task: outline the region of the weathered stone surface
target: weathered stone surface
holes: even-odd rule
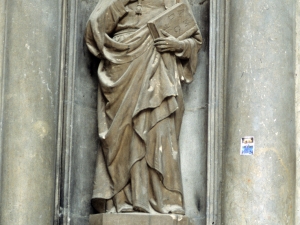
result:
[[[53,224],[54,218],[55,169],[56,164],[58,105],[58,98],[60,67],[60,26],[59,22],[60,8],[59,1],[45,1],[39,0],[35,1],[25,0],[21,2],[11,0],[9,1],[1,1],[0,6],[1,15],[0,20],[1,38],[0,56],[1,74],[1,93],[5,94],[1,98],[1,146],[2,150],[1,181],[1,203],[0,224],[5,225],[13,224],[26,225]]]
[[[194,81],[188,85],[183,85],[183,92],[185,104],[185,112],[183,118],[180,137],[181,165],[185,205],[186,215],[197,220],[197,225],[201,225],[206,223],[206,204],[207,166],[207,125],[208,89],[208,73],[209,29],[209,1],[189,1],[193,12],[203,37],[203,44],[198,56],[198,65],[197,70],[194,76]]]
[[[296,60],[295,65],[296,65],[295,69],[296,81],[296,91],[295,89],[296,99],[295,98],[296,105],[295,109],[296,115],[296,155],[297,153],[296,170],[296,208],[295,213],[296,211],[295,220],[295,224],[300,224],[300,173],[297,171],[300,171],[300,2],[298,1],[297,0],[296,11],[296,33],[295,31],[296,39],[295,37],[296,45]]]
[[[270,0],[258,1],[245,1],[233,0],[230,4],[230,15],[229,44],[226,109],[226,140],[224,156],[224,166],[223,214],[223,224],[294,224],[295,178],[295,129],[294,96],[294,44],[293,13],[295,1],[290,0],[283,2]],[[240,139],[244,136],[255,136],[255,152],[253,156],[240,156]]]
[[[2,31],[0,35],[0,82],[0,102],[2,102],[2,94],[3,86],[1,82],[2,82],[4,74],[3,75],[4,64],[3,59],[4,55],[5,43],[5,31],[6,25],[5,27],[6,21],[6,1],[1,1],[0,4],[0,31]],[[0,146],[0,167],[1,169],[2,161],[2,149]],[[1,179],[2,174],[0,172],[0,181]],[[2,113],[0,113],[0,118],[2,117]],[[1,204],[0,206],[0,212],[1,210]]]
[[[227,45],[226,41],[227,33],[227,25],[228,27],[227,19],[228,13],[227,8],[228,2],[222,0],[210,1],[210,20],[209,27],[210,31],[209,40],[210,44],[209,53],[209,85],[208,95],[209,101],[208,110],[207,155],[207,203],[206,224],[221,224],[221,191],[222,185],[221,185],[223,169],[223,162],[222,158],[224,147],[224,117],[225,113],[224,106],[225,108],[224,90],[226,78],[226,72],[227,58],[226,51]]]
[[[98,145],[97,125],[96,121],[97,84],[97,78],[96,73],[98,62],[95,58],[91,58],[83,40],[86,23],[90,14],[98,0],[79,1],[75,0],[72,4],[68,4],[68,9],[65,16],[68,17],[69,24],[67,25],[68,29],[67,38],[68,38],[67,45],[68,52],[67,57],[68,66],[66,71],[67,75],[65,81],[66,85],[65,94],[65,129],[64,148],[63,173],[61,203],[62,210],[61,215],[60,224],[66,224],[79,225],[88,224],[89,216],[90,212],[93,212],[90,202],[92,192],[95,162]]]
[[[159,215],[139,214],[135,213],[129,214],[124,213],[122,214],[95,214],[90,216],[90,221],[89,225],[195,225],[187,216],[175,215]]]

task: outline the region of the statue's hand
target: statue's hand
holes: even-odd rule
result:
[[[180,52],[184,50],[184,43],[165,31],[161,30],[162,34],[166,36],[165,38],[161,37],[154,40],[154,44],[156,47],[158,52]]]
[[[124,6],[125,6],[130,3],[138,1],[139,0],[118,0],[122,2]]]

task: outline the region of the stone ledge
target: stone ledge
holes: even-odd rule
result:
[[[186,216],[170,214],[153,215],[149,214],[137,213],[106,213],[104,214],[96,214],[90,215],[89,224],[90,225],[194,225],[194,224],[190,218]]]

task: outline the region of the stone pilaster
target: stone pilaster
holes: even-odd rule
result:
[[[48,225],[52,225],[54,221],[56,158],[57,142],[59,82],[60,72],[60,20],[61,14],[60,1],[25,0],[21,1],[7,0],[0,3],[1,14],[0,18],[1,38],[0,56],[1,62],[1,104],[0,108],[1,118],[1,193],[1,202],[0,225],[6,225]]]
[[[244,224],[294,224],[295,174],[295,145],[294,80],[294,6],[296,1],[288,0],[284,2],[271,0],[255,1],[230,0],[228,64],[226,121],[224,161],[224,181],[222,201],[222,223],[227,225]],[[240,156],[240,141],[243,136],[254,136],[255,142],[255,151],[253,156]]]
[[[299,224],[300,222],[300,2],[298,1],[297,0],[296,13],[296,39],[295,37],[296,45],[296,63],[295,61],[296,69],[295,67],[296,80],[295,101],[296,105],[295,109],[296,113],[296,151],[297,157],[296,155],[297,160],[296,165],[296,207],[295,224]]]

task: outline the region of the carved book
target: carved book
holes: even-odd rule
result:
[[[187,38],[194,34],[198,29],[196,22],[193,16],[186,5],[182,3],[177,3],[168,9],[164,12],[148,22],[148,26],[151,34],[154,39],[161,37],[165,37],[161,32],[162,29],[180,40]]]

